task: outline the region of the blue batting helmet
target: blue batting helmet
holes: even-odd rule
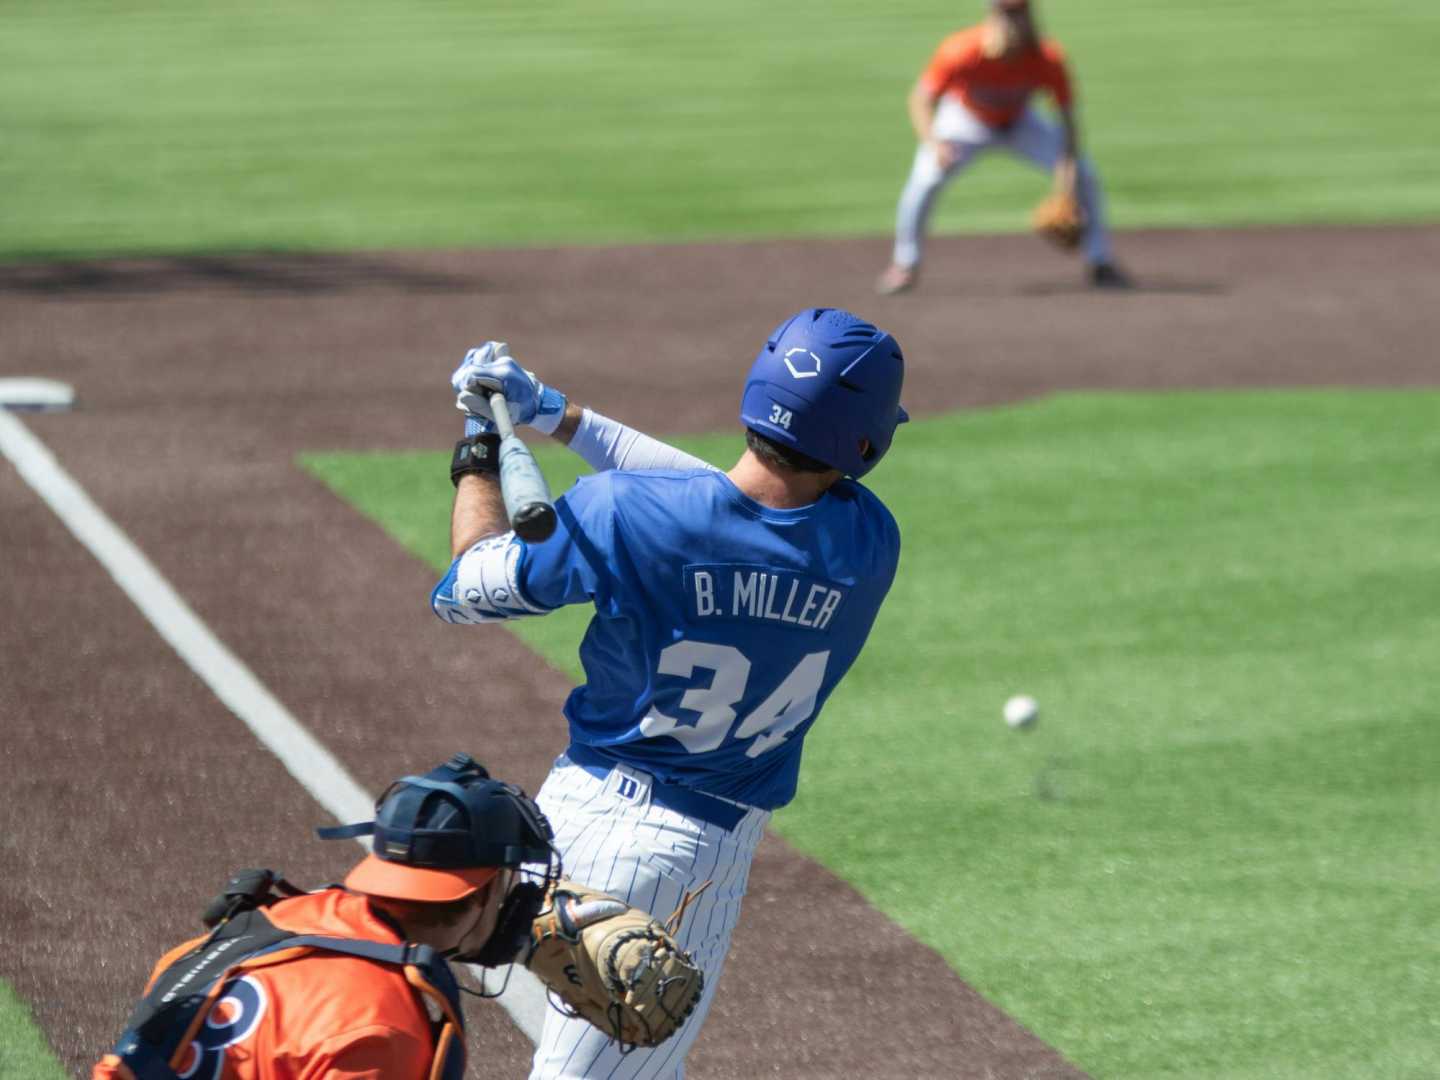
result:
[[[812,308],[796,314],[777,327],[758,354],[746,381],[740,412],[741,423],[760,434],[853,477],[861,477],[876,465],[889,449],[896,427],[909,419],[899,402],[903,378],[903,355],[895,337],[849,312],[832,308]]]

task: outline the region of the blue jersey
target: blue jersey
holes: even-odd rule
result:
[[[880,500],[856,482],[842,479],[813,505],[780,511],[750,500],[722,473],[706,470],[633,472],[607,471],[582,479],[556,503],[558,526],[552,539],[529,546],[519,571],[523,591],[537,604],[548,608],[593,601],[595,612],[579,651],[587,680],[569,695],[565,708],[573,739],[665,780],[768,810],[785,805],[795,793],[803,738],[861,649],[897,570],[900,531]]]

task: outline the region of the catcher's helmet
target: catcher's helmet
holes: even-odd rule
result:
[[[766,437],[857,479],[872,469],[889,449],[896,427],[909,418],[899,403],[904,363],[900,346],[893,336],[849,312],[838,309],[816,308],[799,312],[777,327],[757,356],[745,384],[740,415],[742,424]],[[869,444],[862,452],[861,440]]]
[[[346,886],[372,895],[413,900],[441,902],[462,899],[489,881],[501,867],[518,867],[526,863],[550,864],[553,854],[551,825],[536,805],[519,788],[491,779],[487,771],[467,754],[457,754],[422,777],[407,776],[391,784],[377,801],[374,821],[316,830],[323,840],[375,835],[373,852],[346,877]]]

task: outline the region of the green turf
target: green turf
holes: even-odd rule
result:
[[[1440,512],[1434,480],[1440,473],[1440,393],[1305,393],[1062,396],[1018,407],[927,420],[907,426],[873,483],[901,520],[906,545],[899,577],[866,650],[808,741],[800,797],[776,818],[777,829],[937,950],[973,985],[1098,1077],[1429,1077],[1440,1074],[1440,893],[1434,859],[1440,844]],[[437,568],[448,561],[443,453],[391,457],[312,455],[307,466]],[[573,673],[579,621],[548,618],[519,628],[556,665]],[[1040,698],[1043,719],[1030,734],[1006,730],[999,707],[1017,691]],[[730,437],[683,441],[709,459],[727,464],[738,444]],[[545,462],[561,485],[575,474],[574,460],[562,451]]]
[[[0,42],[0,257],[143,251],[455,247],[888,232],[913,145],[903,106],[907,90],[940,37],[978,14],[981,3],[758,0],[679,6],[654,0],[462,3],[306,0],[193,3],[9,0]],[[1428,76],[1440,47],[1440,10],[1428,0],[1175,0],[1164,5],[1095,0],[1044,6],[1050,30],[1069,48],[1083,96],[1083,128],[1109,186],[1115,222],[1123,226],[1440,219],[1440,141],[1431,136],[1440,106],[1440,81]],[[999,160],[983,163],[941,204],[941,229],[1016,230],[1045,183],[1036,173]]]
[[[0,1080],[63,1080],[65,1073],[31,1018],[28,1007],[5,981],[0,980]]]

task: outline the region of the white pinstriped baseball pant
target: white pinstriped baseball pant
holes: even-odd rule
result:
[[[530,1080],[588,1077],[609,1080],[654,1080],[683,1077],[685,1056],[697,1037],[715,994],[748,881],[751,862],[770,812],[752,808],[731,831],[649,802],[648,775],[619,766],[604,781],[560,756],[537,796],[537,801],[552,823],[567,878],[621,897],[663,920],[669,917],[686,893],[710,879],[712,883],[687,909],[677,939],[705,972],[704,994],[694,1013],[673,1037],[654,1049],[638,1049],[626,1054],[583,1019],[570,1019],[550,1008],[534,1059]]]

